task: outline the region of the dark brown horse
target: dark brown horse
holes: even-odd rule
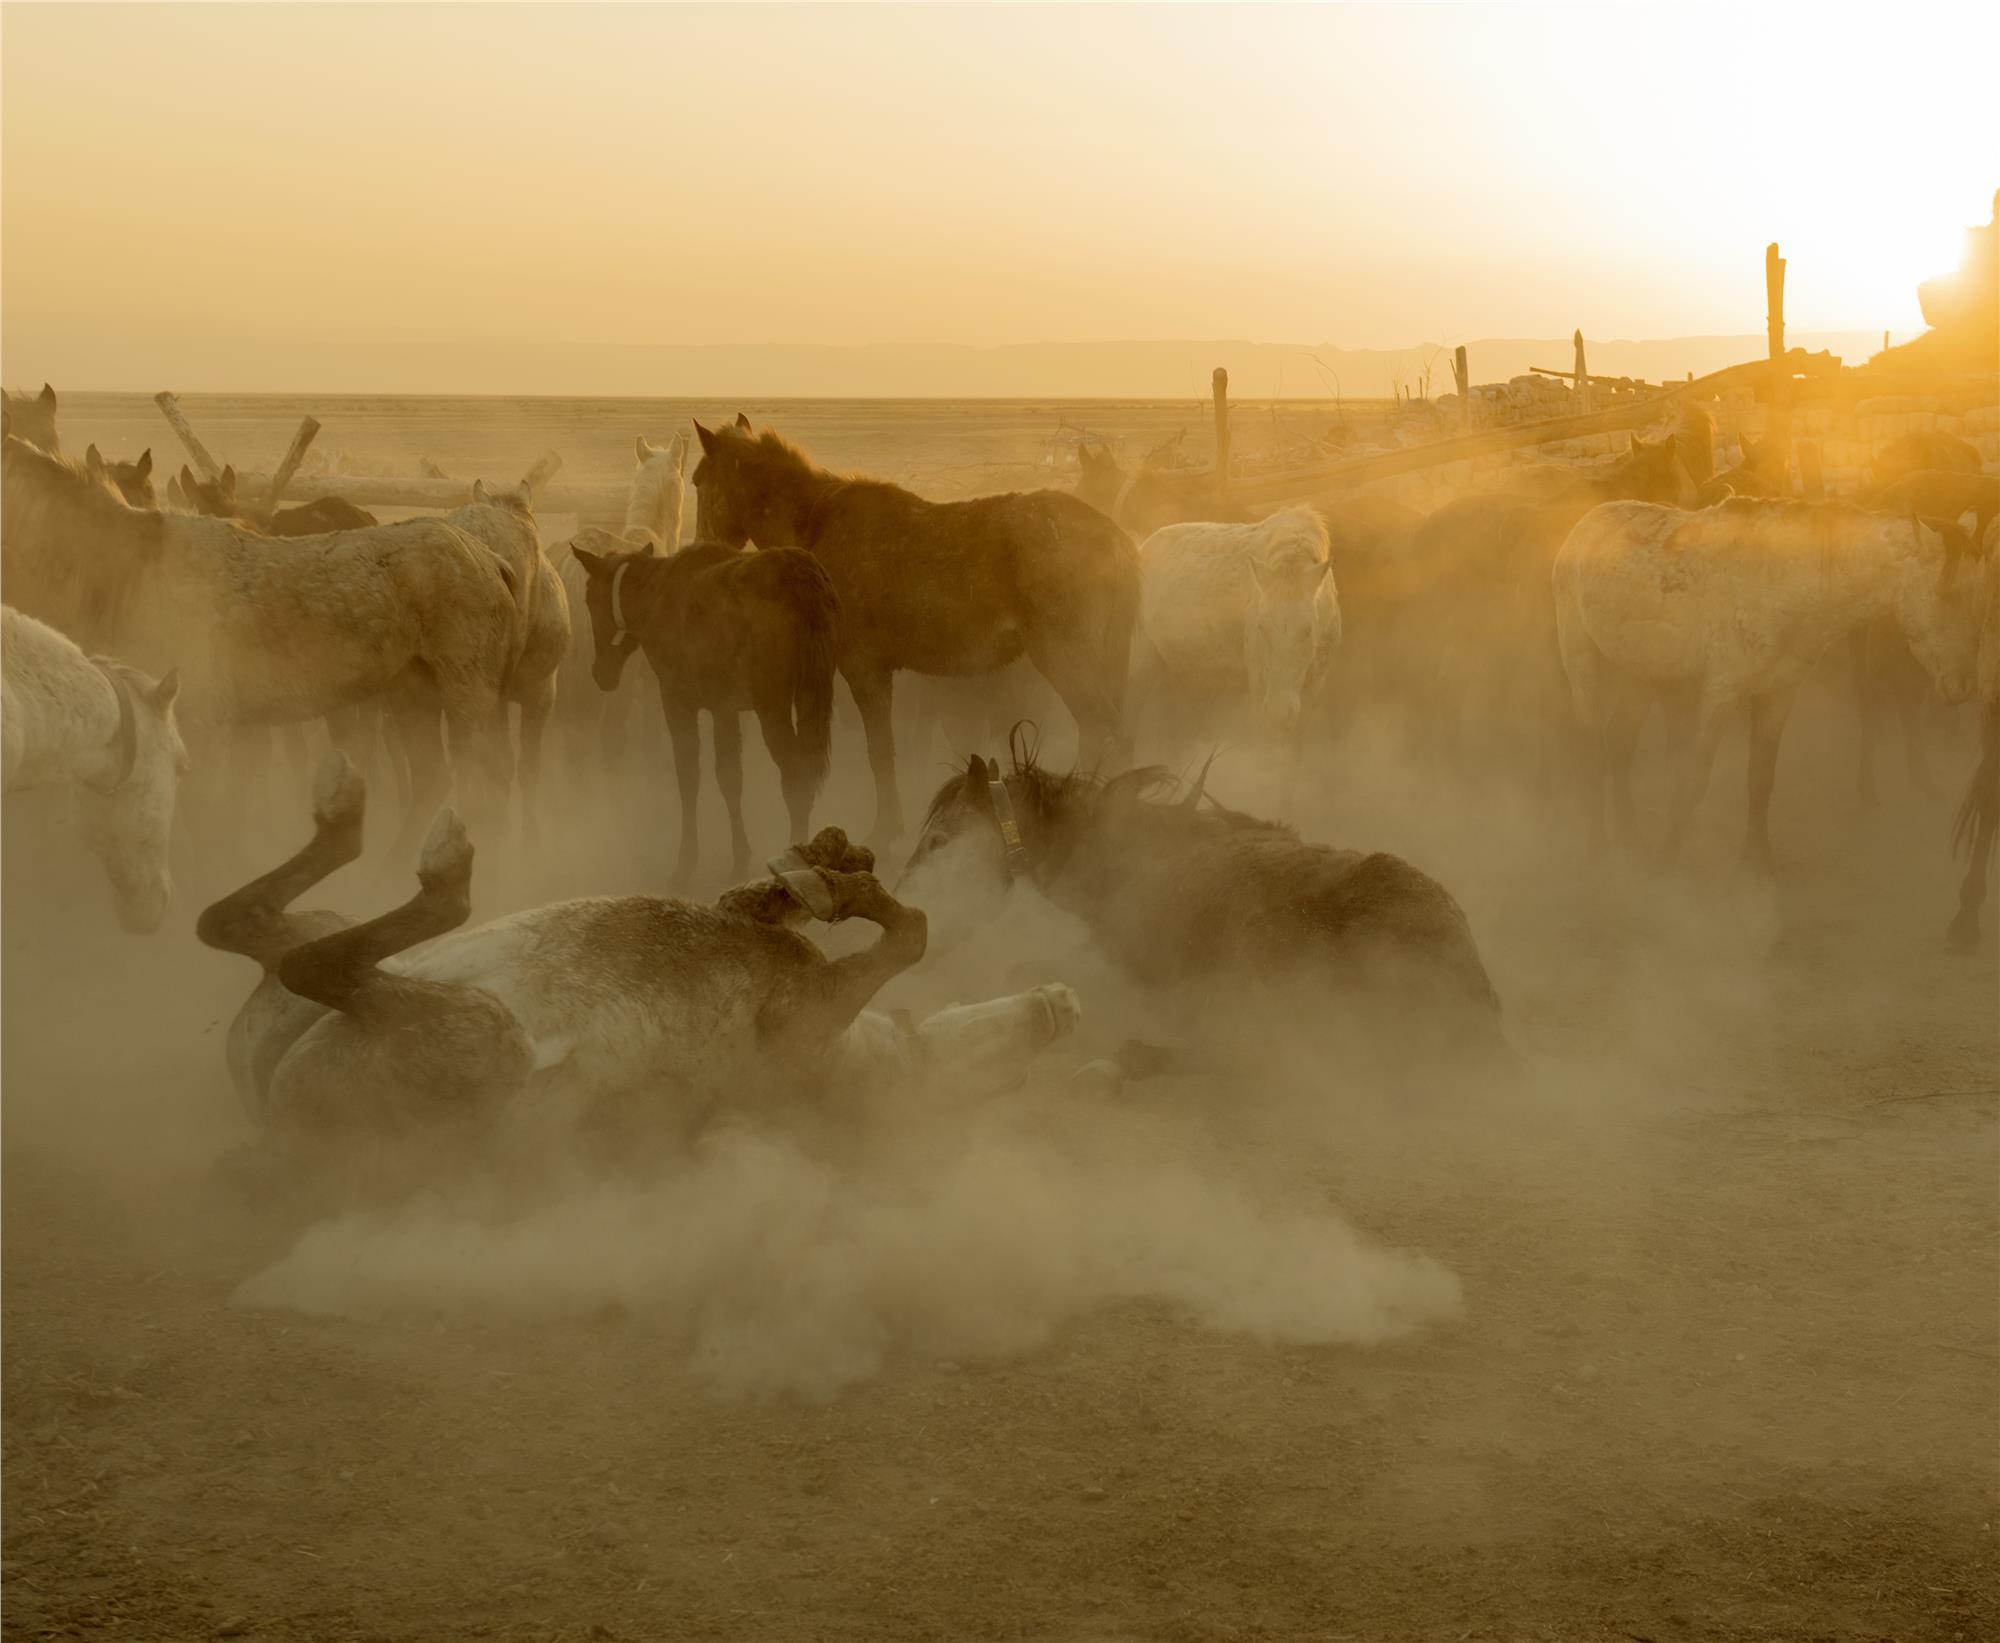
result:
[[[234,466],[226,466],[215,481],[202,481],[184,464],[179,475],[180,488],[191,510],[204,516],[230,519],[267,536],[285,538],[309,536],[373,526],[379,522],[375,516],[341,497],[325,497],[291,508],[276,510],[239,498]]]
[[[833,680],[840,606],[827,571],[811,554],[791,548],[751,552],[715,543],[699,543],[665,556],[649,544],[639,550],[593,552],[580,534],[571,549],[588,578],[586,599],[594,641],[593,678],[603,691],[616,690],[627,659],[641,649],[656,676],[673,751],[683,816],[675,882],[691,878],[698,856],[697,805],[700,770],[699,711],[711,714],[717,777],[730,817],[734,871],[740,878],[751,860],[742,814],[741,712],[755,711],[767,750],[778,768],[794,839],[808,836],[811,806],[826,778],[829,762]]]
[[[961,676],[989,673],[1025,653],[1076,717],[1085,762],[1115,764],[1125,759],[1125,689],[1140,590],[1137,553],[1125,531],[1073,495],[1051,491],[1005,494],[947,503],[930,502],[885,481],[827,473],[775,433],[756,434],[742,416],[735,427],[715,432],[696,424],[704,455],[694,474],[701,533],[729,543],[805,547],[825,565],[841,602],[840,666],[862,714],[877,796],[876,835],[886,840],[902,831],[891,710],[895,671]]]
[[[1247,523],[1257,516],[1237,505],[1189,494],[1146,467],[1127,473],[1109,449],[1084,443],[1079,449],[1079,477],[1074,494],[1120,525],[1138,542],[1168,524],[1196,522]]]
[[[1907,434],[1888,442],[1874,457],[1872,465],[1877,484],[1890,485],[1910,475],[1926,472],[1953,472],[1977,475],[1982,472],[1983,463],[1978,449],[1965,440],[1949,434],[1929,432]]]
[[[1174,783],[1164,770],[1137,770],[1109,779],[1047,772],[1017,745],[1011,772],[975,757],[935,794],[909,871],[922,868],[995,893],[1021,879],[1085,922],[1099,948],[1148,985],[1223,989],[1236,1001],[1277,992],[1311,999],[1315,1014],[1342,997],[1390,999],[1421,1012],[1425,1034],[1456,1026],[1475,1044],[1497,1041],[1499,1003],[1462,910],[1445,888],[1401,858],[1304,842],[1292,828],[1201,803],[1201,785],[1172,803],[1150,796]],[[1413,1024],[1405,1017],[1390,1027],[1392,1037]]]

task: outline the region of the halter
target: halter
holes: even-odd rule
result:
[[[1025,874],[1027,866],[1027,854],[1010,795],[1003,780],[996,775],[989,780],[989,794],[993,803],[996,826],[1003,846],[1003,866],[1010,881]]]
[[[622,582],[633,561],[625,558],[614,571],[611,587],[611,606],[614,625],[613,648],[622,646],[630,635],[622,607]]]
[[[119,721],[111,746],[116,749],[117,773],[108,779],[86,780],[85,785],[95,792],[108,795],[122,788],[131,778],[137,763],[137,724],[130,686],[115,665],[93,659],[93,664],[111,685],[118,702]]]

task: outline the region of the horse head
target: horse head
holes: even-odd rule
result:
[[[102,777],[79,786],[79,821],[84,844],[100,859],[109,877],[120,922],[129,931],[142,935],[155,931],[163,921],[173,889],[167,856],[179,784],[189,761],[175,718],[174,705],[179,686],[177,669],[157,681],[116,661],[99,661],[98,665],[118,695],[119,719]]]

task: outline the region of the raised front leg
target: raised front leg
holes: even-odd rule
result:
[[[1748,811],[1744,853],[1746,861],[1769,872],[1773,860],[1769,832],[1769,810],[1780,740],[1797,691],[1786,689],[1755,698],[1752,702],[1748,767]]]
[[[683,889],[691,882],[698,860],[698,802],[701,750],[698,714],[694,707],[671,696],[662,685],[662,705],[671,744],[681,812],[680,835],[671,882],[674,889]]]
[[[799,986],[769,1006],[764,1029],[773,1045],[800,1069],[817,1062],[887,982],[922,959],[927,945],[926,915],[897,901],[871,872],[839,872],[815,867],[830,894],[833,922],[856,916],[874,923],[883,931],[879,940],[866,951],[831,960],[803,977]]]
[[[742,791],[743,785],[741,717],[736,711],[711,711],[715,749],[716,776],[723,797],[731,831],[732,876],[740,880],[749,869],[750,847],[742,816]]]
[[[197,920],[196,937],[211,948],[255,958],[268,973],[275,973],[285,954],[301,943],[325,934],[326,915],[287,915],[285,909],[301,894],[362,854],[367,785],[347,755],[336,750],[322,759],[312,789],[313,838],[284,863],[205,909]]]
[[[893,669],[850,665],[842,667],[861,713],[870,764],[875,781],[877,809],[871,838],[879,850],[892,846],[902,835],[902,809],[897,780],[893,719]]]

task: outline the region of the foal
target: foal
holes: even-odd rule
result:
[[[698,855],[697,808],[700,768],[698,711],[709,711],[713,728],[717,777],[730,817],[734,871],[740,878],[750,862],[750,848],[741,813],[742,774],[740,712],[752,709],[780,775],[793,838],[808,836],[811,807],[828,774],[838,603],[829,574],[811,554],[793,548],[746,551],[716,543],[697,544],[663,557],[649,543],[641,550],[601,554],[576,546],[572,552],[588,578],[586,600],[594,641],[593,678],[602,691],[616,691],[627,658],[642,648],[656,676],[674,755],[683,818],[674,881],[679,886],[691,879]]]

